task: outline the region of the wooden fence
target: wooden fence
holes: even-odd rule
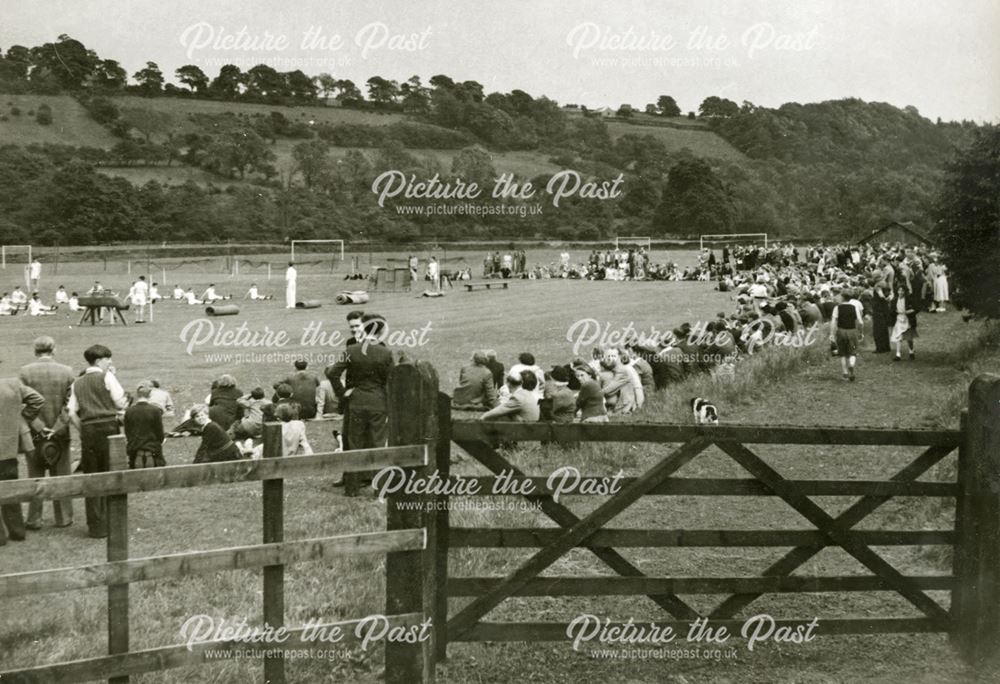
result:
[[[281,428],[279,422],[265,425],[263,460],[126,470],[124,436],[109,437],[114,472],[0,482],[0,504],[78,497],[107,496],[107,563],[0,575],[0,599],[107,586],[108,656],[0,672],[1,682],[66,682],[105,679],[112,682],[128,682],[129,675],[226,661],[217,654],[248,646],[244,641],[215,641],[130,651],[129,590],[130,583],[192,576],[224,570],[263,569],[263,624],[273,629],[284,626],[284,568],[292,564],[358,554],[386,554],[386,611],[389,628],[420,626],[432,610],[434,583],[426,579],[432,548],[421,524],[422,510],[410,511],[401,501],[423,502],[424,496],[389,496],[386,531],[285,541],[284,533],[283,481],[297,477],[331,476],[398,466],[409,474],[422,474],[428,462],[424,429],[435,427],[409,408],[427,392],[437,395],[437,381],[432,369],[398,365],[390,377],[392,415],[387,448],[281,458]],[[128,496],[132,494],[261,480],[263,491],[262,544],[141,558],[129,558]],[[394,642],[385,644],[387,682],[433,681],[431,642],[413,644]],[[311,638],[303,639],[303,628],[287,628],[288,640],[279,644],[265,644],[272,657],[263,658],[263,680],[271,683],[285,682],[285,652],[315,645]],[[356,641],[355,622],[336,623],[345,637],[337,646],[348,646]],[[329,625],[310,625],[313,634]]]
[[[483,621],[505,599],[515,596],[645,596],[663,611],[655,621],[682,633],[697,617],[738,632],[740,612],[766,593],[895,591],[920,611],[917,617],[888,616],[827,619],[819,615],[821,635],[938,632],[948,633],[964,658],[979,665],[993,653],[1000,637],[1000,376],[979,376],[970,387],[970,403],[958,430],[612,424],[490,423],[451,419],[449,395],[439,392],[435,369],[422,363],[395,366],[389,379],[389,448],[280,459],[280,427],[267,425],[263,461],[180,466],[0,483],[0,503],[107,495],[110,527],[107,564],[0,575],[0,599],[100,586],[108,587],[108,656],[0,673],[0,682],[127,680],[128,675],[211,662],[209,653],[233,650],[241,644],[223,641],[130,651],[128,593],[130,583],[233,569],[263,568],[263,621],[270,626],[284,626],[284,566],[352,553],[386,553],[386,612],[394,625],[416,626],[430,616],[433,628],[430,642],[385,644],[386,682],[433,682],[435,662],[445,659],[449,642],[566,641],[566,623]],[[449,481],[452,450],[456,444],[494,474],[479,477],[480,490],[488,496],[501,473],[513,473],[514,484],[531,479],[533,492],[524,496],[559,526],[547,528],[452,527],[447,493],[411,494],[403,490],[387,498],[386,532],[286,541],[283,537],[283,479],[347,473],[399,466],[412,478],[436,473]],[[167,489],[252,481],[263,482],[263,544],[147,558],[128,558],[127,495]],[[555,499],[545,479],[524,473],[493,446],[501,441],[658,443],[677,446],[640,476],[622,479],[620,489],[583,517]],[[620,529],[607,524],[644,496],[776,496],[813,525],[813,529]],[[919,456],[886,480],[787,480],[747,446],[756,444],[921,446]],[[648,577],[617,548],[788,547],[792,548],[757,577]],[[955,498],[955,529],[929,530],[854,529],[871,514],[894,496]],[[450,548],[534,548],[535,553],[505,577],[449,577]],[[908,576],[873,551],[873,546],[940,545],[954,549],[951,575]],[[751,474],[751,478],[677,478],[677,471],[714,444]],[[871,571],[871,575],[817,577],[792,574],[826,547],[839,547]],[[539,575],[573,548],[585,548],[619,576],[543,577]],[[919,478],[957,449],[957,479],[953,482],[923,481]],[[808,497],[833,495],[861,497],[835,516]],[[713,609],[699,612],[681,597],[693,594],[730,594]],[[284,660],[280,655],[264,660],[264,681],[284,682]],[[288,629],[291,638],[280,649],[308,647],[299,629]],[[111,439],[116,464],[124,462],[122,437]],[[474,597],[452,615],[448,597]],[[926,592],[951,591],[947,608]],[[781,618],[778,627],[807,621]]]
[[[994,652],[1000,636],[1000,376],[978,377],[970,388],[970,407],[958,430],[879,429],[616,424],[499,423],[450,419],[448,395],[439,395],[439,437],[436,452],[437,470],[450,479],[449,462],[452,441],[494,474],[479,478],[479,491],[488,496],[501,473],[514,474],[513,482],[533,481],[528,499],[559,526],[554,528],[465,528],[450,525],[447,501],[435,512],[436,660],[446,658],[447,643],[459,641],[567,641],[566,623],[488,623],[482,619],[509,596],[645,596],[665,612],[655,622],[684,634],[694,619],[707,617],[710,626],[726,625],[735,634],[743,622],[736,615],[766,593],[895,591],[919,610],[919,617],[820,618],[818,633],[829,635],[907,632],[946,632],[966,659],[978,664]],[[501,441],[664,443],[679,445],[641,476],[622,480],[620,490],[582,518],[554,498],[544,477],[529,477],[493,447]],[[643,496],[777,496],[815,528],[806,530],[616,529],[606,525]],[[749,448],[747,444],[913,446],[924,447],[913,461],[886,480],[787,480]],[[615,549],[639,547],[792,547],[757,577],[649,577]],[[856,530],[856,526],[894,496],[956,498],[954,530]],[[449,548],[534,548],[531,558],[503,577],[449,577]],[[879,555],[872,546],[945,545],[954,549],[951,575],[907,576]],[[864,576],[799,577],[792,573],[827,546],[841,547],[872,573]],[[745,479],[683,478],[674,474],[713,444],[753,476]],[[620,577],[539,577],[542,573],[573,548],[586,548]],[[955,450],[959,452],[956,482],[921,481],[917,479]],[[808,497],[850,494],[861,498],[842,512],[833,516]],[[687,594],[731,594],[711,611],[698,612],[680,596]],[[455,613],[449,612],[448,597],[475,597]],[[925,592],[951,591],[951,603],[947,608]],[[777,620],[777,626],[802,624],[810,620]]]

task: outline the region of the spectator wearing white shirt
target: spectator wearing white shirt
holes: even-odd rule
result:
[[[63,285],[60,285],[57,290],[55,294],[54,300],[57,305],[62,304],[69,304],[69,296],[65,289]]]
[[[54,315],[54,307],[47,306],[42,303],[37,292],[34,292],[30,301],[29,299],[28,308],[29,313],[31,316]]]
[[[75,380],[71,388],[67,408],[70,420],[80,433],[82,455],[78,470],[85,474],[110,471],[108,437],[119,433],[119,422],[127,406],[127,399],[124,391],[115,376],[111,364],[112,351],[105,346],[97,344],[85,350],[84,357],[89,365],[85,372]],[[87,524],[90,536],[96,538],[107,538],[106,502],[104,497],[87,497],[85,503]]]

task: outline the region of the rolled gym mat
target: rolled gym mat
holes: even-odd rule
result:
[[[214,316],[219,316],[238,315],[240,310],[238,305],[232,304],[225,304],[227,305],[207,306],[205,310],[207,315]]]
[[[338,305],[357,304],[367,303],[370,299],[369,294],[365,291],[344,291],[336,295],[335,300]]]
[[[321,302],[318,300],[305,300],[296,302],[295,309],[313,309],[321,307]]]

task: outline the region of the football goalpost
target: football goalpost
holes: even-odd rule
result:
[[[341,239],[302,239],[298,240],[291,240],[291,245],[290,260],[295,261],[295,254],[296,244],[301,244],[310,243],[314,244],[319,243],[339,243],[340,247],[340,257],[342,262],[345,258],[345,242]]]
[[[763,240],[763,247],[766,249],[768,245],[768,233],[733,233],[731,234],[708,234],[700,236],[699,249],[705,249],[706,243],[713,244],[721,243],[725,245],[730,245],[752,243]]]
[[[635,244],[646,247],[647,251],[651,251],[651,238],[643,236],[625,236],[621,237],[615,236],[615,248],[617,251],[620,247],[620,243],[627,244]]]
[[[27,254],[27,260],[22,264],[24,285],[26,290],[31,290],[29,269],[33,259],[32,250],[32,245],[28,244],[13,244],[11,245],[4,245],[0,246],[0,268],[6,272],[7,266],[8,254],[23,254],[25,249]]]

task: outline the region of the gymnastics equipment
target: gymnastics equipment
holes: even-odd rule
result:
[[[366,291],[344,291],[336,295],[335,300],[338,305],[357,304],[367,303],[370,298]]]
[[[205,310],[207,315],[214,316],[220,316],[237,315],[240,310],[238,305],[232,304],[225,304],[227,305],[211,306],[207,306]]]

